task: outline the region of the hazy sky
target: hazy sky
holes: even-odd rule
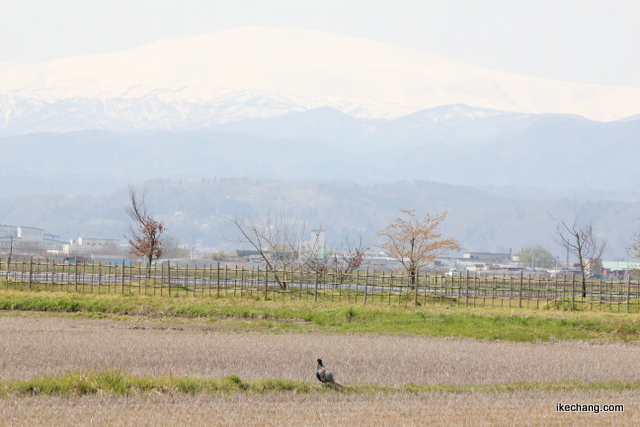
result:
[[[524,74],[583,83],[640,87],[640,1],[632,0],[358,0],[78,0],[0,0],[0,62],[38,62],[59,57],[112,52],[144,45],[159,39],[206,33],[243,26],[294,27],[326,31],[343,35],[371,39],[421,49],[483,67]]]

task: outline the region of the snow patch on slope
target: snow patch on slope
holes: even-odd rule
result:
[[[461,103],[476,108],[535,114],[542,113],[576,114],[595,120],[612,121],[640,113],[640,89],[591,86],[523,76],[479,68],[426,52],[373,41],[346,37],[311,30],[262,28],[239,28],[209,34],[159,41],[143,47],[116,53],[57,59],[37,64],[0,64],[0,129],[13,132],[62,129],[115,128],[153,129],[195,128],[251,118],[269,118],[294,112],[323,107],[335,108],[353,117],[394,119],[425,109]]]

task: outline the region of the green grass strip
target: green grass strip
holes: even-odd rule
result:
[[[640,316],[636,314],[616,315],[601,313],[559,313],[555,317],[546,310],[513,311],[508,309],[481,309],[454,307],[447,311],[442,307],[422,307],[354,305],[343,302],[308,303],[293,301],[270,301],[212,297],[178,298],[129,294],[120,295],[72,294],[57,292],[21,292],[0,290],[0,310],[16,310],[58,313],[76,313],[88,316],[148,316],[154,318],[198,318],[213,322],[221,320],[231,321],[229,330],[249,330],[305,332],[311,329],[320,332],[339,333],[392,334],[462,337],[468,338],[527,342],[561,340],[598,340],[633,341],[640,340]]]
[[[274,379],[246,381],[234,375],[219,379],[209,379],[167,376],[163,377],[148,377],[132,376],[121,370],[107,370],[100,371],[72,372],[57,376],[51,376],[25,381],[0,381],[0,398],[36,396],[70,396],[101,395],[126,396],[155,394],[219,394],[240,393],[257,394],[291,392],[303,394],[332,393],[353,393],[357,394],[410,392],[493,393],[531,392],[560,392],[599,390],[620,392],[631,390],[640,390],[640,381],[596,383],[572,382],[542,383],[524,382],[490,385],[430,385],[410,384],[399,386],[380,384],[348,384],[346,389],[307,382]]]

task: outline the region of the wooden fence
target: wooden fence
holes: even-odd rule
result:
[[[412,286],[407,274],[368,270],[352,272],[300,270],[290,271],[269,271],[262,267],[221,266],[220,263],[201,266],[178,266],[166,261],[152,267],[149,272],[144,264],[112,263],[72,263],[30,258],[21,260],[0,260],[0,288],[19,290],[44,290],[104,294],[136,294],[169,296],[258,298],[268,300],[342,301],[356,304],[415,305],[440,304],[472,306],[491,306],[539,308],[548,307],[569,310],[595,310],[625,312],[640,312],[640,286],[637,280],[589,280],[583,290],[581,279],[574,276],[559,279],[534,277],[526,275],[488,274],[468,274],[461,277],[446,277],[430,274],[418,274],[416,286]]]

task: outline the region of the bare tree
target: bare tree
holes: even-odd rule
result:
[[[1,241],[2,245],[1,244],[4,253],[6,251],[7,256],[6,265],[6,272],[5,279],[8,283],[9,279],[9,276],[11,261],[16,245],[16,237],[15,232],[11,232],[3,237]]]
[[[443,255],[451,250],[460,250],[461,248],[456,238],[442,238],[442,234],[437,231],[447,215],[447,211],[434,217],[427,213],[421,221],[417,216],[414,210],[401,210],[408,218],[406,219],[399,217],[378,233],[378,237],[384,238],[385,242],[377,246],[385,250],[389,256],[399,261],[408,272],[410,276],[411,285],[415,287],[417,271],[432,262],[439,256]]]
[[[571,225],[567,225],[564,220],[557,220],[557,224],[555,241],[560,246],[566,249],[578,259],[582,276],[582,296],[586,298],[586,280],[587,272],[599,264],[606,247],[606,242],[602,241],[596,237],[592,224],[580,225],[576,217]]]
[[[305,223],[290,218],[283,214],[274,214],[268,212],[263,216],[257,215],[253,216],[247,215],[243,218],[222,216],[234,224],[236,229],[237,241],[250,244],[264,261],[269,272],[273,274],[274,278],[282,289],[288,289],[289,285],[287,274],[308,263],[312,258],[317,256],[319,239],[304,244],[308,231]],[[315,231],[320,233],[321,226]]]
[[[328,255],[320,259],[310,259],[308,263],[309,267],[313,270],[323,274],[334,272],[334,286],[345,282],[355,270],[361,266],[364,260],[364,256],[369,246],[363,242],[362,235],[354,240],[345,235],[342,243],[337,247],[329,251]]]
[[[519,258],[519,265],[532,268],[533,270],[536,266],[543,268],[551,268],[556,264],[556,259],[552,253],[540,245],[533,247],[522,248],[517,254]]]
[[[155,219],[148,211],[146,200],[146,191],[139,192],[134,188],[129,186],[128,190],[129,200],[129,205],[124,208],[129,217],[134,221],[134,225],[130,225],[129,230],[129,235],[125,236],[132,248],[130,252],[133,255],[145,257],[147,261],[147,277],[149,278],[151,274],[151,267],[153,260],[161,257],[163,252],[163,243],[162,236],[165,230],[163,222]]]
[[[640,259],[640,232],[635,232],[631,237],[632,243],[628,249],[629,254],[637,259]],[[640,273],[640,268],[639,270],[637,267],[632,270],[633,275],[637,277]]]
[[[165,236],[163,239],[163,255],[167,258],[189,258],[190,254],[189,250],[183,247],[178,239],[172,236]]]

